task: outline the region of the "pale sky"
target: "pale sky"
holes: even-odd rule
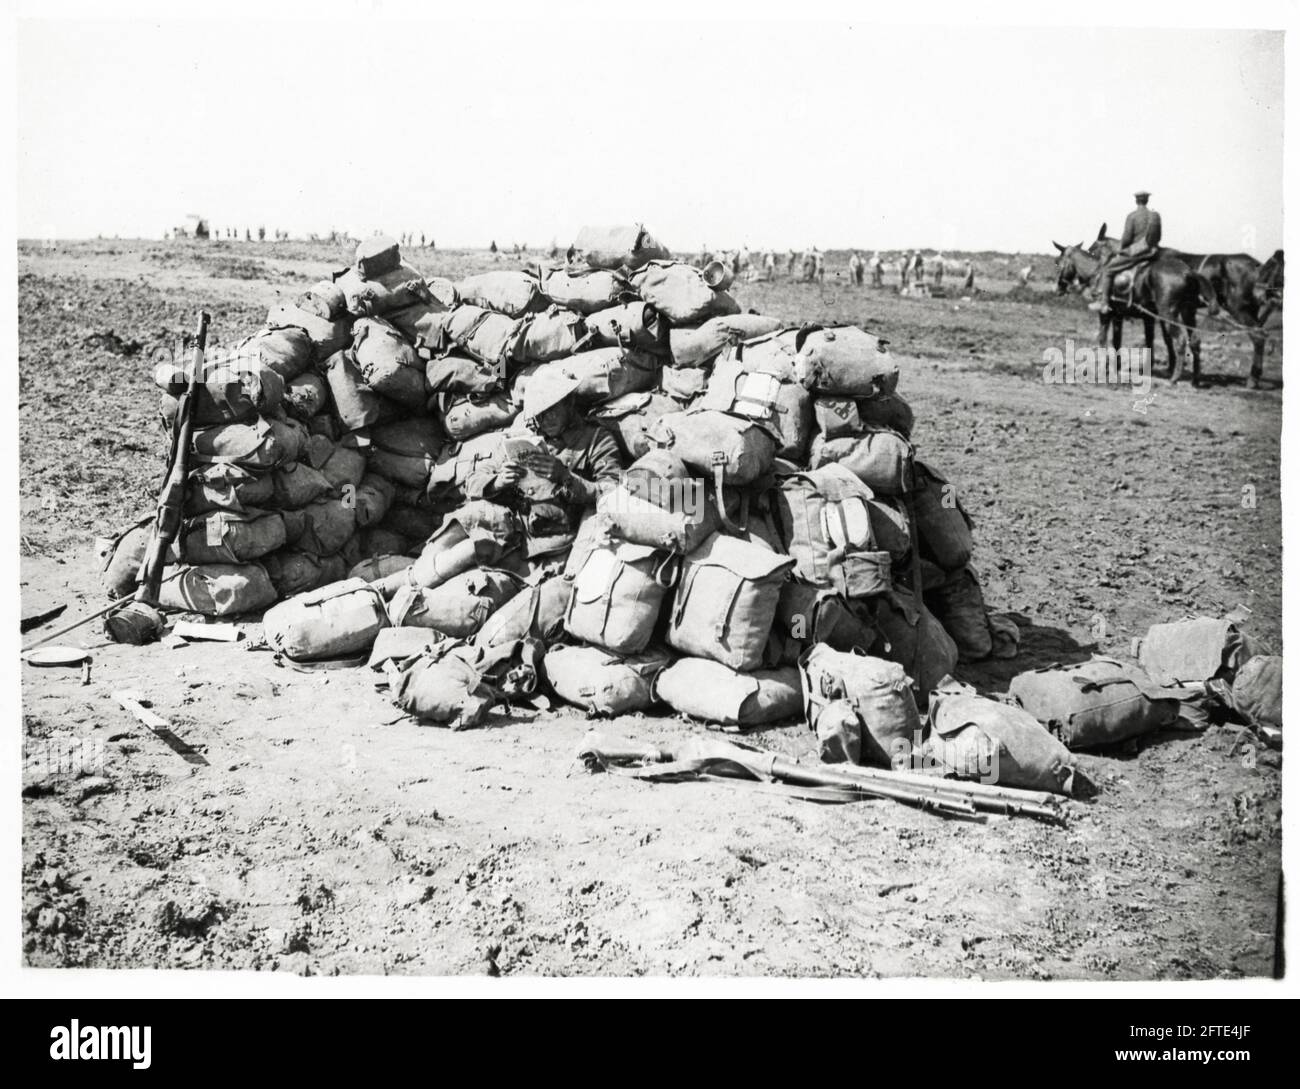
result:
[[[427,231],[442,246],[568,242],[582,225],[642,221],[673,250],[734,246],[1049,250],[1051,241],[1090,241],[1104,218],[1117,234],[1135,188],[1151,189],[1169,245],[1199,251],[1247,250],[1262,258],[1282,244],[1283,35],[1276,31],[904,27],[835,23],[660,22],[632,25],[586,22],[409,23],[366,19],[360,5],[354,18],[267,22],[20,22],[18,33],[18,231],[19,237],[158,236],[188,213],[203,213],[218,227]]]

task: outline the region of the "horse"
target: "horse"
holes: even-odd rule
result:
[[[1243,326],[1252,343],[1253,359],[1247,388],[1258,390],[1267,338],[1264,324],[1272,308],[1266,305],[1267,289],[1258,291],[1263,264],[1248,254],[1193,254],[1177,250],[1169,250],[1209,281],[1219,305],[1237,324]],[[1277,260],[1279,270],[1281,263],[1281,251],[1277,251],[1269,261]]]
[[[1217,311],[1217,300],[1208,281],[1188,267],[1185,262],[1160,250],[1155,259],[1145,267],[1134,271],[1131,293],[1112,295],[1110,312],[1099,316],[1098,346],[1105,347],[1109,331],[1112,345],[1117,351],[1122,345],[1122,325],[1125,318],[1141,318],[1144,330],[1144,346],[1154,361],[1154,324],[1159,321],[1169,360],[1168,379],[1174,385],[1181,379],[1186,356],[1191,355],[1194,387],[1200,385],[1200,340],[1196,328],[1196,311],[1204,303],[1212,314]],[[1104,224],[1097,241],[1088,249],[1082,244],[1067,247],[1053,241],[1059,253],[1057,261],[1057,294],[1066,294],[1073,285],[1089,286],[1097,274],[1103,259],[1118,251],[1118,241],[1106,237]]]

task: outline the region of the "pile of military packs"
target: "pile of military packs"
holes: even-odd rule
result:
[[[446,279],[422,276],[385,237],[360,244],[355,264],[270,312],[265,328],[210,362],[197,404],[185,525],[163,584],[162,605],[221,618],[262,611],[268,644],[292,661],[353,659],[387,671],[396,703],[422,721],[469,728],[496,706],[552,695],[600,716],[665,705],[692,718],[741,727],[804,717],[818,732],[825,758],[889,764],[896,741],[920,738],[917,707],[964,700],[950,734],[977,722],[970,690],[936,692],[960,660],[1014,656],[1019,633],[1009,621],[988,614],[973,570],[971,523],[940,471],[914,457],[911,409],[897,392],[898,370],[882,341],[856,327],[799,326],[740,310],[721,265],[700,269],[675,261],[642,227],[582,232],[564,264]],[[580,411],[618,437],[626,471],[585,519],[564,564],[481,566],[395,597],[378,592],[379,581],[412,566],[423,545],[464,502],[469,473],[528,427],[520,412],[527,383],[557,367],[574,378]],[[119,542],[107,570],[110,593],[130,593],[149,529],[141,525]],[[1036,724],[1032,746],[1056,745],[1033,758],[1057,791],[1070,789],[1067,748]],[[164,418],[173,414],[187,378],[182,367],[160,367]]]

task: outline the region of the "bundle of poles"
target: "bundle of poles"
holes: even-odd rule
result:
[[[806,765],[767,750],[710,738],[691,738],[672,751],[647,743],[608,736],[593,730],[585,736],[577,756],[588,769],[611,771],[648,781],[670,781],[686,779],[738,779],[786,785],[795,796],[822,801],[849,801],[864,798],[888,799],[945,816],[975,818],[985,813],[1032,817],[1057,823],[1064,819],[1060,800],[1056,795],[971,781],[951,779],[916,772],[887,770],[848,764]]]

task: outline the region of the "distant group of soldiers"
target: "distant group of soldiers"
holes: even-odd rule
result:
[[[770,249],[756,256],[746,245],[734,251],[713,251],[705,244],[692,263],[702,269],[716,260],[731,270],[734,280],[775,281],[778,268],[783,265],[786,277],[803,282],[823,283],[825,278],[825,255],[814,245],[801,252],[791,249],[782,257]],[[924,283],[927,264],[933,286],[942,286],[947,269],[944,257],[939,253],[927,260],[919,250],[900,254],[897,262],[900,288],[907,289],[909,285]],[[856,251],[851,253],[848,263],[848,281],[856,286],[865,286],[869,272],[871,286],[877,288],[885,287],[886,262],[877,250],[866,260]],[[962,289],[974,290],[975,274],[973,261],[967,258],[962,269]]]

